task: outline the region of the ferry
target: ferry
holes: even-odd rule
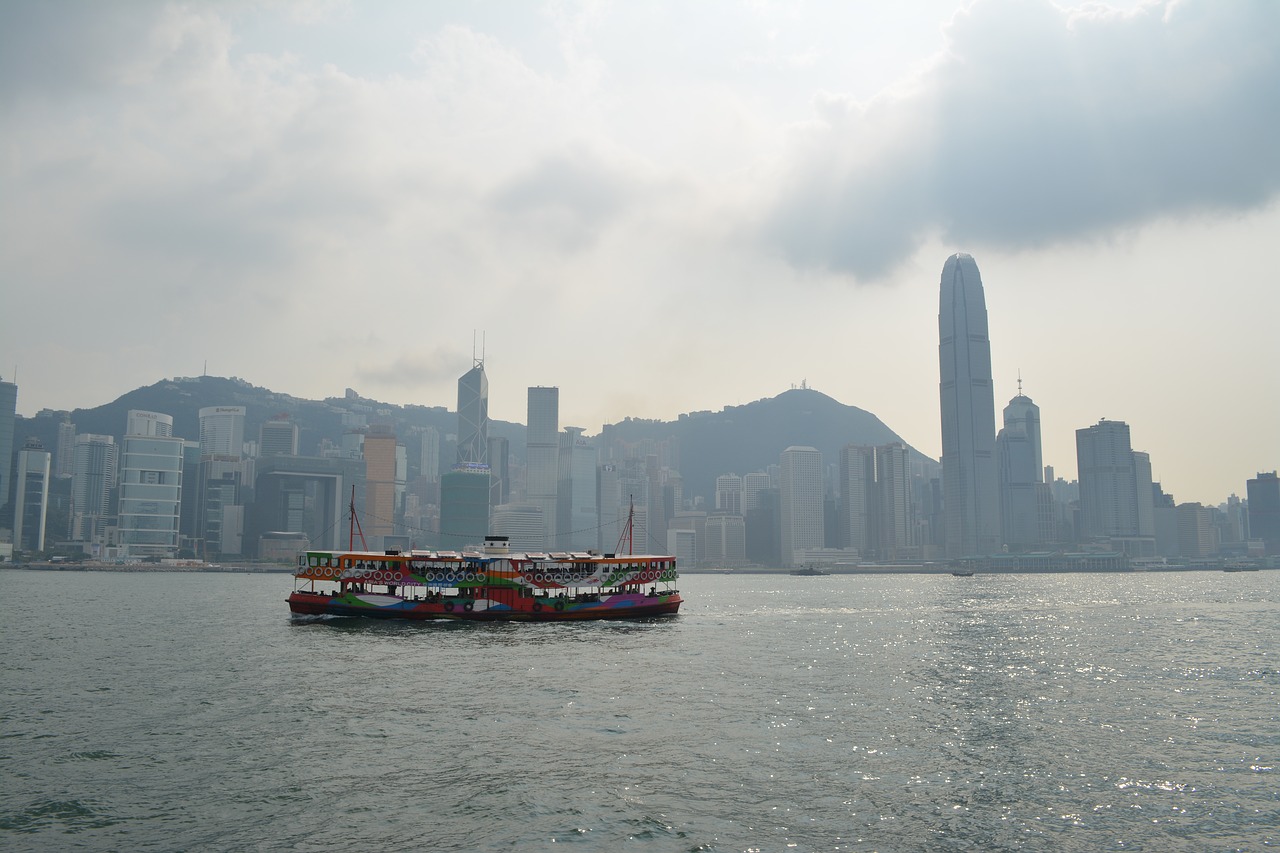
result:
[[[481,549],[473,551],[306,551],[298,556],[294,590],[286,601],[293,616],[353,616],[386,619],[500,621],[567,621],[641,618],[676,615],[683,600],[675,586],[678,576],[675,557],[664,555],[604,554],[589,552],[511,553],[505,536],[489,536]]]

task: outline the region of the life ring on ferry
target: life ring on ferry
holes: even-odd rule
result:
[[[484,572],[476,573],[475,580],[482,583],[486,581],[486,576]]]
[[[555,610],[559,611],[563,611],[565,607],[564,600],[557,600],[554,606]]]
[[[451,601],[446,601],[444,604],[444,609],[448,612],[452,612],[454,608],[454,603]]]
[[[472,601],[468,601],[463,604],[464,611],[470,612],[474,609],[474,605]]]
[[[533,612],[541,612],[542,608],[542,604],[538,602],[534,602],[532,606]]]

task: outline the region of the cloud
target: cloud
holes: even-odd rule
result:
[[[1183,2],[1140,6],[1126,13],[1095,5],[1070,11],[1045,3],[986,0],[955,16],[947,30],[949,50],[910,86],[860,105],[830,94],[816,100],[818,121],[803,130],[759,233],[798,267],[828,269],[871,281],[889,273],[931,236],[960,247],[978,244],[1015,250],[1095,237],[1113,229],[1201,211],[1242,211],[1262,207],[1280,191],[1280,57],[1271,40],[1280,25],[1280,4]]]

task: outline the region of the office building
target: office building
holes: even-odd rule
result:
[[[733,473],[717,476],[715,486],[715,504],[714,508],[716,512],[734,515],[742,515],[744,493],[743,478]]]
[[[482,547],[485,538],[488,534],[489,518],[490,471],[487,465],[474,464],[470,465],[459,465],[442,477],[439,546],[441,550],[460,551]]]
[[[597,483],[598,453],[593,443],[583,435],[584,429],[577,427],[566,427],[559,437],[558,461],[559,479],[557,490],[557,531],[556,548],[569,551],[586,551],[597,547],[600,516],[597,500]]]
[[[165,414],[131,409],[127,416],[126,431],[120,449],[118,528],[120,555],[129,558],[165,558],[175,556],[178,549],[179,523],[182,500],[183,440],[172,435],[172,416]]]
[[[704,559],[707,566],[730,568],[746,565],[746,541],[745,518],[739,514],[717,512],[707,516],[705,520],[705,535],[706,539]]]
[[[13,460],[13,440],[16,416],[17,385],[11,382],[0,381],[0,526],[2,528],[10,517],[11,475]]]
[[[1267,473],[1259,472],[1256,477],[1247,481],[1248,519],[1249,537],[1255,540],[1262,540],[1266,555],[1280,554],[1280,478],[1275,471]]]
[[[559,478],[559,462],[558,387],[529,387],[527,393],[526,467],[525,500],[541,507],[543,522],[547,527],[544,533],[544,541],[553,547],[559,528],[557,518]]]
[[[946,554],[950,558],[995,554],[1001,543],[995,448],[994,405],[989,332],[984,290],[976,263],[970,255],[961,253],[947,259],[942,273],[940,293],[939,340],[941,425]]]
[[[824,494],[822,454],[815,448],[804,446],[790,446],[780,456],[781,559],[785,567],[797,566],[798,555],[810,549],[822,549],[824,545]]]
[[[1189,502],[1176,505],[1178,548],[1179,554],[1182,558],[1192,560],[1209,558],[1215,554],[1217,547],[1214,535],[1213,520],[1213,510],[1196,502]]]
[[[258,457],[281,455],[297,456],[299,451],[299,426],[286,415],[273,418],[264,422],[259,428],[259,436]]]
[[[915,538],[916,523],[911,490],[910,452],[901,442],[876,447],[876,489],[878,500],[878,554],[881,560],[898,560],[916,557],[920,554]]]
[[[458,464],[469,465],[488,465],[488,383],[482,359],[475,359],[473,368],[458,380],[458,416],[459,422],[456,459]]]
[[[510,451],[510,443],[508,437],[490,436],[489,440],[488,454],[491,476],[491,495],[490,504],[494,507],[510,502],[511,490]]]
[[[1039,409],[1030,398],[1021,393],[1021,381],[1018,393],[1004,409],[1004,425],[996,437],[1001,526],[1005,546],[1015,552],[1033,550],[1054,540],[1054,519],[1051,489],[1044,482]]]
[[[325,549],[369,546],[357,539],[347,511],[352,499],[360,506],[363,502],[364,460],[340,457],[312,457],[277,454],[259,460],[255,468],[255,498],[246,526],[247,551],[256,550],[261,557],[264,540],[269,545],[286,533],[293,538],[304,537],[311,547]]]
[[[15,470],[13,541],[15,548],[30,553],[44,551],[51,469],[51,455],[36,438],[28,440],[17,454]]]
[[[72,476],[74,471],[74,465],[76,426],[70,419],[69,414],[64,416],[58,427],[57,442],[54,460],[54,476],[60,478],[67,478]]]
[[[848,445],[841,449],[839,465],[839,486],[842,510],[840,516],[840,546],[854,551],[863,559],[877,556],[879,500],[876,485],[875,466],[876,450],[871,446]]]
[[[363,443],[363,453],[365,465],[365,507],[362,519],[365,533],[371,548],[381,550],[383,546],[382,538],[394,534],[397,514],[396,493],[396,435],[390,426],[374,425],[369,428]]]
[[[513,502],[494,507],[490,527],[490,535],[507,536],[511,552],[522,552],[539,553],[552,550],[545,545],[541,507],[527,502]]]
[[[1149,456],[1131,449],[1129,426],[1125,422],[1104,420],[1093,426],[1077,430],[1076,434],[1081,532],[1084,539],[1108,539],[1115,548],[1133,556],[1153,556],[1155,551],[1154,497]]]
[[[440,433],[435,427],[425,426],[419,432],[419,461],[420,475],[430,483],[438,483],[440,478]]]
[[[238,460],[243,457],[245,406],[215,406],[200,408],[199,413],[200,435],[200,452],[202,457],[230,457]]]
[[[95,542],[102,538],[110,514],[110,494],[116,483],[117,455],[119,448],[112,436],[83,434],[76,437],[72,470],[71,517],[71,539],[80,542]]]

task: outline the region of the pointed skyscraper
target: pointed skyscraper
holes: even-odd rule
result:
[[[941,277],[939,325],[940,389],[946,555],[951,558],[997,553],[1001,544],[995,444],[995,417],[989,333],[984,291],[977,266],[971,255],[959,253],[947,258]]]
[[[459,425],[457,445],[457,463],[488,464],[488,385],[483,358],[476,358],[472,368],[458,380],[458,407]]]

